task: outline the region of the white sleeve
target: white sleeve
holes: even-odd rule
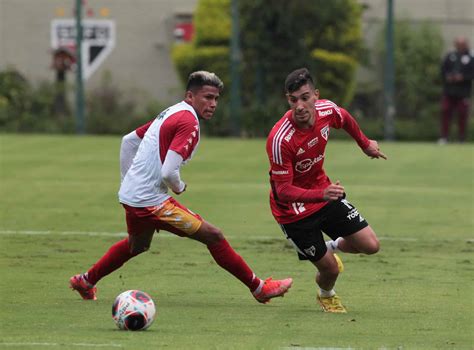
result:
[[[185,188],[185,184],[180,178],[180,174],[179,170],[183,162],[182,156],[176,152],[171,150],[168,150],[161,170],[162,174],[162,179],[165,184],[175,193],[179,193],[183,192]]]
[[[136,133],[137,132],[133,131],[122,138],[120,150],[120,161],[121,181],[123,180],[126,174],[129,169],[136,154],[139,146],[142,140]]]

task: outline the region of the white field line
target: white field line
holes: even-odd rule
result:
[[[37,347],[42,346],[40,347],[62,346],[88,347],[90,348],[93,347],[112,347],[119,348],[124,347],[120,344],[105,344],[83,343],[66,343],[34,342],[20,342],[16,343],[12,342],[10,343],[0,343],[0,347],[4,346],[7,347],[23,346]]]
[[[22,235],[67,235],[90,236],[115,236],[117,237],[126,236],[126,233],[120,232],[115,233],[109,232],[101,232],[79,231],[45,231],[23,230],[0,230],[0,235],[8,235],[12,234],[13,235],[17,234]]]
[[[106,232],[84,231],[45,231],[23,230],[0,230],[0,235],[48,235],[71,236],[93,236],[116,237],[124,237],[128,234],[124,232]],[[232,235],[225,234],[230,238],[236,240],[240,239],[245,240],[273,240],[285,237],[282,235],[269,236],[257,235],[246,236]],[[382,236],[378,239],[388,241],[411,242],[419,241],[420,239],[413,237],[404,237]],[[164,238],[174,237],[174,235],[166,232],[160,232],[158,237],[166,237]],[[474,242],[474,238],[470,238],[470,239],[465,240],[470,243]],[[426,241],[435,241],[437,240],[429,239]],[[442,238],[438,240],[450,240]]]
[[[354,350],[354,348],[350,348],[328,347],[303,347],[295,346],[292,346],[288,347],[279,348],[282,350]]]

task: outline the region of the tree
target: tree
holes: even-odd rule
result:
[[[287,107],[283,99],[283,83],[286,76],[291,70],[305,66],[309,68],[315,76],[323,97],[333,99],[336,103],[347,104],[352,99],[357,61],[362,49],[361,20],[360,21],[361,8],[355,0],[310,1],[302,0],[275,0],[270,3],[264,0],[240,0],[240,10],[242,61],[241,73],[242,79],[242,97],[243,101],[242,126],[246,134],[252,136],[264,136]],[[196,29],[196,36],[193,43],[176,46],[172,53],[183,81],[191,71],[198,69],[212,70],[222,78],[227,85],[229,81],[230,0],[200,0],[198,5],[194,21]],[[219,134],[223,134],[227,131],[223,124]],[[227,114],[225,109],[222,113],[224,122]]]

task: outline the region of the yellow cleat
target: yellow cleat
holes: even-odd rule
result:
[[[336,295],[332,297],[321,297],[319,293],[318,291],[318,294],[317,299],[321,307],[324,312],[333,313],[347,313],[347,312],[346,308],[342,305],[340,298]]]
[[[340,273],[342,273],[344,270],[344,266],[341,259],[340,259],[338,255],[334,253],[335,254],[333,254],[338,266],[339,272]]]

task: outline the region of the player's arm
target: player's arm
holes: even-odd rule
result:
[[[124,136],[123,136],[120,149],[120,164],[121,180],[123,180],[127,172],[131,165],[140,144],[142,140],[135,131],[134,131]]]
[[[293,152],[284,144],[274,142],[273,138],[267,139],[267,153],[269,157],[271,168],[270,173],[272,189],[275,199],[282,202],[301,202],[305,203],[320,202],[331,200],[336,200],[342,197],[344,193],[344,188],[339,183],[331,184],[325,188],[311,189],[306,189],[293,185]]]
[[[286,202],[297,202],[308,203],[330,201],[336,200],[343,197],[344,193],[344,187],[340,185],[339,180],[334,184],[329,185],[323,189],[305,189],[292,185],[290,181],[276,181],[274,184],[274,190],[279,201]]]
[[[474,80],[474,52],[470,53],[471,58],[469,62],[466,66],[463,72],[463,80],[468,81]]]
[[[152,120],[128,134],[123,136],[120,149],[120,161],[121,181],[122,181],[130,167],[137,152],[139,146],[146,132],[153,121]]]
[[[171,117],[167,120],[170,126],[176,125],[175,134],[170,144],[164,160],[163,159],[162,174],[163,182],[176,194],[180,194],[186,190],[186,184],[180,179],[180,168],[191,156],[193,151],[197,145],[199,138],[199,125],[193,114],[188,111],[184,111]]]
[[[359,126],[357,122],[351,115],[351,114],[344,109],[339,107],[340,112],[339,116],[341,117],[341,125],[344,130],[354,139],[365,154],[372,158],[380,158],[387,159],[384,153],[381,152],[377,141],[368,139],[362,131]]]
[[[165,184],[176,194],[180,194],[186,190],[186,184],[181,180],[180,175],[180,168],[183,163],[183,159],[181,155],[176,152],[172,150],[168,150],[161,170],[162,174],[162,179]]]

